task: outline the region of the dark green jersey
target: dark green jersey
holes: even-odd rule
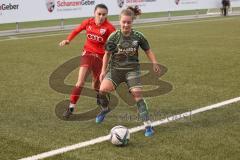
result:
[[[111,52],[112,53],[110,62],[109,63],[109,67],[112,67],[118,69],[133,69],[138,68],[139,64],[138,55],[139,46],[140,47],[145,51],[149,50],[150,48],[148,41],[146,39],[142,33],[134,30],[132,30],[130,35],[126,37],[121,33],[121,30],[117,30],[110,35],[107,41],[105,49]]]

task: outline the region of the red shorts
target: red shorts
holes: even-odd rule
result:
[[[95,80],[98,80],[101,72],[102,67],[102,63],[103,55],[95,54],[97,53],[92,53],[87,51],[83,51],[83,53],[80,60],[80,67],[86,67],[91,71],[93,75]]]

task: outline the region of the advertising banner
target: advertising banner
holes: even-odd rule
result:
[[[104,3],[109,9],[109,15],[118,15],[121,11],[128,6],[138,5],[141,9],[143,13],[156,12],[172,11],[187,10],[204,9],[211,8],[219,8],[221,5],[221,0],[10,0],[0,0],[0,24],[7,23],[11,23],[31,21],[47,20],[58,19],[62,19],[82,17],[88,17],[93,16],[95,6],[100,3]],[[240,0],[231,0],[231,6],[240,6]]]

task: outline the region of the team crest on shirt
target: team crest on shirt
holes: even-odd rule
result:
[[[88,30],[90,30],[91,32],[92,28],[91,26],[90,26],[88,26]]]
[[[100,34],[103,35],[105,34],[106,30],[107,29],[100,29]]]
[[[132,42],[132,46],[137,46],[138,44],[138,40],[137,42],[136,40]]]

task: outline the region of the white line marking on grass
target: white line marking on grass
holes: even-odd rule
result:
[[[19,38],[15,36],[9,36],[9,39],[14,40]]]
[[[165,118],[165,119],[160,120],[152,122],[152,126],[156,126],[167,123],[173,121],[190,116],[194,115],[195,114],[203,112],[217,108],[219,108],[229,104],[235,103],[239,101],[240,101],[240,97],[237,97],[235,98],[218,103],[204,107],[200,108],[187,112],[180,114]],[[137,126],[139,127],[135,127],[131,129],[130,128],[130,133],[138,132],[139,131],[144,129],[144,126]]]
[[[60,154],[70,151],[85,147],[87,147],[87,146],[99,143],[106,141],[110,139],[110,135],[106,135],[106,136],[99,137],[91,140],[68,146],[64,147],[54,150],[46,152],[36,155],[20,159],[21,160],[36,160],[45,158]],[[200,108],[187,112],[169,117],[164,119],[152,122],[152,126],[156,126],[180,119],[186,117],[199,113],[203,112],[217,108],[219,108],[229,104],[235,103],[239,101],[240,101],[240,97],[238,97],[228,100],[215,104]],[[130,133],[134,133],[145,129],[144,126],[144,125],[136,127],[129,129]]]
[[[227,18],[210,19],[205,20],[203,19],[196,19],[182,20],[166,21],[162,21],[158,23],[163,23],[165,24],[148,25],[136,26],[132,28],[149,28],[153,27],[166,26],[178,24],[185,24],[196,23],[216,21],[221,21],[235,19],[235,17],[230,17],[232,18],[229,18],[225,19]],[[43,35],[31,36],[21,37],[17,37],[13,39],[10,37],[7,39],[0,39],[0,43],[1,41],[5,41],[18,40],[23,39],[40,38],[53,36],[64,35],[69,34],[68,32],[66,33],[59,33]],[[183,21],[184,22],[179,22],[179,21]],[[209,18],[211,18],[210,16]]]
[[[51,34],[43,35],[31,36],[21,37],[17,37],[17,34],[13,39],[12,36],[7,36],[10,38],[6,39],[0,39],[0,42],[3,41],[18,40],[25,39],[40,38],[47,37],[56,36],[70,34],[68,33],[57,33],[59,34],[55,33],[57,34]]]

